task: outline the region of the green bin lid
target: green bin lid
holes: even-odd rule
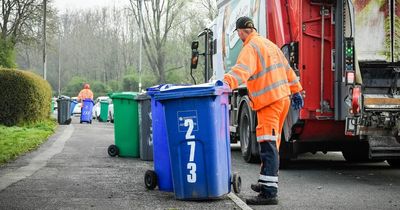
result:
[[[109,94],[110,98],[115,99],[129,99],[134,100],[138,93],[136,92],[116,92],[118,93],[113,93]]]

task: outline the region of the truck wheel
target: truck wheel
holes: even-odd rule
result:
[[[370,160],[369,157],[369,147],[368,142],[361,142],[356,144],[347,146],[342,152],[343,156],[347,162],[367,162]]]
[[[153,190],[157,185],[157,176],[155,172],[151,170],[147,170],[145,174],[144,180],[146,188],[150,190]]]
[[[253,144],[257,144],[256,137],[255,133],[251,133],[251,128],[255,127],[251,119],[251,114],[250,107],[246,104],[244,104],[242,110],[240,114],[239,131],[242,156],[246,162],[251,163],[259,162],[260,161],[259,156],[252,153],[252,150]]]
[[[119,150],[117,146],[115,145],[110,145],[108,148],[108,154],[112,157],[114,157],[118,155],[119,154]]]
[[[400,168],[400,160],[396,159],[394,160],[387,160],[388,164],[393,168]]]
[[[288,168],[291,162],[291,152],[292,152],[290,148],[291,148],[291,143],[286,141],[285,136],[282,132],[281,139],[281,140],[279,152],[279,167],[280,169],[284,169]]]

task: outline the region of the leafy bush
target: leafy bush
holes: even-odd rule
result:
[[[89,83],[93,92],[95,98],[99,96],[107,96],[108,93],[111,92],[111,88],[107,85],[99,81],[91,81],[93,82]]]
[[[100,81],[95,80],[93,81],[89,81],[84,78],[78,77],[73,77],[68,83],[64,89],[62,94],[65,95],[72,97],[77,96],[82,89],[84,84],[86,83],[90,84],[91,90],[93,91],[94,97],[95,98],[99,96],[105,96],[110,92],[112,91],[110,87],[102,82]]]
[[[15,51],[11,41],[0,39],[0,67],[13,68],[16,66],[15,61]]]
[[[136,75],[132,74],[131,74],[123,77],[123,82],[122,87],[124,91],[138,91],[138,87],[139,79]]]
[[[139,78],[137,74],[131,74],[123,76],[123,80],[122,87],[123,91],[138,91],[139,87]],[[145,74],[143,74],[142,77],[142,90],[144,90],[149,87],[153,86],[157,84],[156,79],[153,75]]]
[[[63,95],[66,95],[71,97],[78,96],[78,95],[81,89],[82,91],[83,85],[87,82],[84,78],[78,77],[76,77],[76,76],[72,78],[64,88],[62,92]]]
[[[9,69],[0,69],[0,97],[2,101],[0,104],[0,123],[9,126],[34,122],[48,119],[50,112],[50,107],[52,90],[48,82],[44,80],[39,76],[31,72]]]
[[[116,92],[121,91],[121,83],[119,81],[115,80],[112,80],[108,82],[108,84],[111,89],[111,91]]]

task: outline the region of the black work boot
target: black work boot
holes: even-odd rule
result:
[[[256,192],[261,192],[261,186],[258,182],[257,184],[251,184],[251,189]]]
[[[260,193],[259,195],[251,197],[252,198],[246,199],[246,203],[249,205],[276,205],[278,204],[278,200],[277,197],[267,197],[263,195]]]

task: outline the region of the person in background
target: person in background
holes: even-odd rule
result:
[[[90,89],[90,85],[88,84],[84,84],[83,88],[79,93],[77,98],[79,103],[84,101],[82,100],[89,99],[93,100],[93,93]]]
[[[255,29],[253,21],[248,17],[240,17],[236,22],[236,28],[238,35],[243,42],[243,47],[239,55],[235,66],[233,66],[229,72],[224,75],[224,82],[228,84],[232,90],[243,84],[246,84],[252,104],[252,109],[256,111],[257,115],[258,124],[256,128],[256,136],[260,147],[261,169],[257,184],[252,184],[251,189],[259,193],[257,196],[246,199],[246,203],[252,205],[275,205],[279,202],[277,198],[278,188],[279,150],[283,125],[291,103],[295,110],[301,109],[304,104],[300,91],[302,91],[302,87],[295,73],[289,64],[281,50],[273,43],[269,40],[259,35]]]

